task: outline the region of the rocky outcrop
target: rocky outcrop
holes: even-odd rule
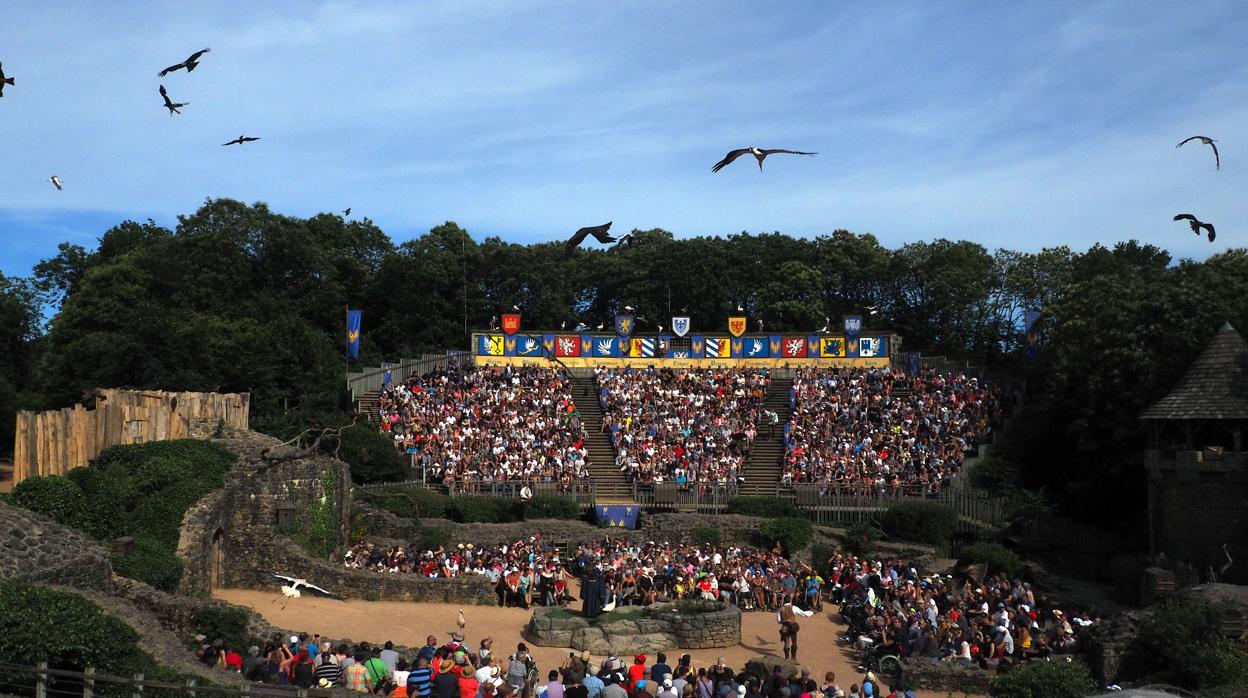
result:
[[[0,579],[24,579],[32,582],[106,591],[111,588],[112,574],[110,554],[103,546],[76,530],[63,526],[48,518],[20,507],[0,503]]]
[[[591,621],[558,608],[542,608],[535,611],[524,631],[525,638],[539,646],[567,647],[605,655],[647,654],[677,649],[699,649],[734,646],[740,642],[741,614],[737,607],[719,603],[709,604],[704,608],[682,603],[665,603],[647,607],[638,614],[632,614],[635,608],[622,609]]]

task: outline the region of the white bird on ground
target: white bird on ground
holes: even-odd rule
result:
[[[50,182],[55,186],[58,191],[63,191],[63,182],[58,176],[54,175],[49,178]]]
[[[818,331],[822,334],[828,332],[831,325],[830,317],[825,317],[825,326]]]
[[[458,615],[456,623],[458,627],[461,631],[465,629],[466,625],[466,620],[462,608],[458,610]]]
[[[603,330],[605,326],[605,323],[600,323],[597,327],[596,329],[599,330]]]
[[[737,312],[744,312],[744,309],[742,305],[740,304],[738,304],[736,308]]]

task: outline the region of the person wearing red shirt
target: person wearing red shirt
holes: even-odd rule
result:
[[[647,672],[646,665],[646,657],[643,655],[638,655],[634,657],[634,664],[630,666],[628,671],[629,685],[629,691],[631,692],[635,690],[638,681],[645,679]]]

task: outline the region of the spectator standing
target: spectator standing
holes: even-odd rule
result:
[[[546,698],[564,698],[565,689],[564,685],[561,681],[559,671],[552,669],[548,675],[548,680],[545,686],[545,694]]]
[[[322,679],[326,680],[332,685],[337,684],[341,673],[341,669],[339,665],[337,656],[331,651],[322,651],[319,656],[314,674],[314,678],[318,684]]]
[[[343,674],[343,686],[349,690],[359,693],[371,693],[374,688],[370,678],[368,670],[364,666],[362,653],[358,652],[353,657],[354,661],[346,668]],[[447,698],[455,698],[453,695]]]
[[[399,657],[399,653],[395,651],[393,642],[388,640],[384,644],[383,649],[379,652],[378,657],[386,666],[388,670],[392,675],[395,670]]]
[[[409,671],[407,682],[407,698],[430,698],[432,686],[432,672],[429,661],[422,654],[417,656],[415,667]]]
[[[585,675],[581,683],[587,692],[587,698],[598,698],[605,687],[605,684],[601,678],[589,672],[587,665]]]
[[[649,678],[654,681],[659,682],[663,681],[664,677],[673,673],[672,669],[667,663],[667,658],[665,653],[659,652],[656,658],[656,664],[651,667],[649,674]]]

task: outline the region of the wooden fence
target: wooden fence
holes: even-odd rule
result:
[[[243,697],[270,698],[328,698],[336,694],[332,689],[304,688],[244,682],[235,684],[211,685],[199,685],[193,678],[181,683],[147,679],[141,674],[125,677],[97,673],[92,667],[80,672],[49,668],[47,662],[40,662],[36,667],[0,663],[0,695],[23,695],[38,698],[70,697],[95,698],[102,696],[132,696],[136,698],[190,697],[195,698],[239,698]]]
[[[16,424],[13,485],[31,476],[63,474],[74,468],[88,465],[108,446],[207,436],[219,425],[232,430],[247,430],[249,417],[249,393],[231,394],[100,389],[93,410],[81,404],[65,409],[42,412],[18,412]]]

